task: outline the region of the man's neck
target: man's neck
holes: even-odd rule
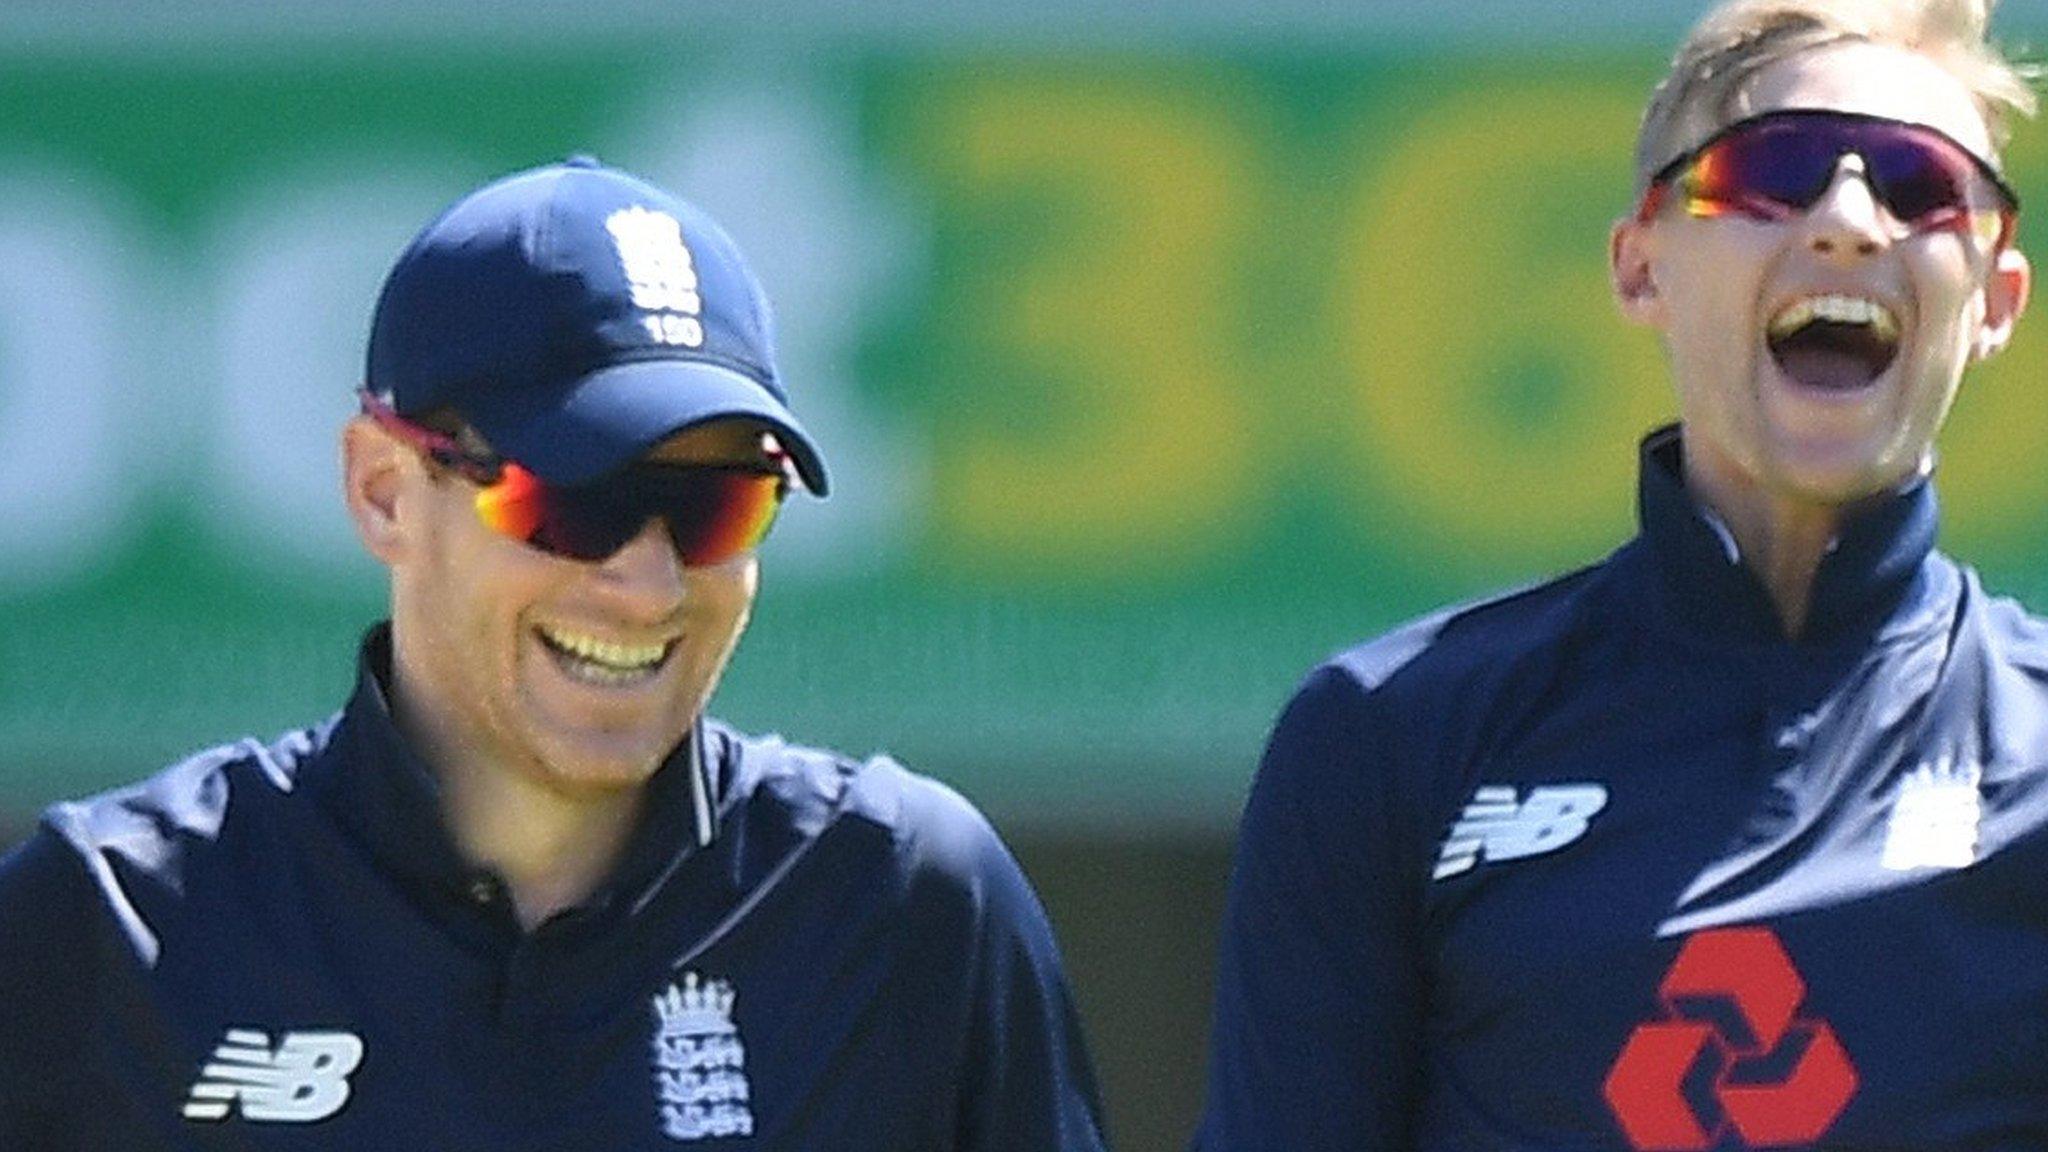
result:
[[[1792,498],[1766,491],[1728,469],[1717,468],[1693,452],[1685,453],[1684,478],[1691,495],[1719,519],[1735,543],[1741,562],[1756,575],[1772,602],[1785,636],[1796,639],[1805,631],[1814,583],[1821,563],[1833,545],[1853,506]]]
[[[623,856],[645,804],[644,789],[590,789],[573,792],[550,780],[541,766],[502,763],[488,753],[486,741],[469,738],[452,719],[412,698],[406,690],[403,653],[395,648],[389,695],[394,721],[437,780],[441,815],[462,858],[470,864],[491,870],[505,882],[520,925],[529,931],[552,916],[589,898]]]
[[[495,872],[506,883],[520,926],[530,931],[549,918],[589,898],[622,856],[640,817],[645,795],[639,789],[588,796],[567,796],[530,776],[505,766],[457,761],[435,764],[441,787],[443,816],[464,859]]]

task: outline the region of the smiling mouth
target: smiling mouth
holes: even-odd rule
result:
[[[1842,295],[1824,295],[1800,299],[1773,316],[1766,334],[1770,353],[1783,373],[1797,384],[1821,391],[1852,391],[1872,383],[1890,367],[1900,348],[1900,324],[1895,314],[1884,305],[1868,299]]]
[[[655,677],[677,645],[673,640],[664,643],[626,644],[608,641],[590,635],[539,625],[535,631],[557,666],[573,679],[596,686],[615,687],[637,684]]]

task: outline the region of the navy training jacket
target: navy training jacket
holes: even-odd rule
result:
[[[1799,1148],[1955,1152],[2048,1149],[2048,624],[1983,593],[1974,575],[1936,552],[1933,488],[1919,481],[1850,524],[1819,568],[1807,632],[1793,643],[1728,536],[1685,492],[1674,429],[1644,444],[1638,537],[1601,564],[1538,587],[1425,619],[1334,658],[1310,676],[1276,724],[1244,814],[1223,938],[1207,1108],[1194,1143],[1201,1152],[1500,1152]]]
[[[356,695],[335,719],[267,746],[249,740],[200,754],[133,788],[51,809],[36,834],[0,866],[0,1150],[650,1150],[706,1149],[1095,1152],[1103,1147],[1096,1090],[1052,934],[1028,882],[987,823],[958,795],[883,758],[860,763],[705,723],[651,781],[651,807],[622,865],[594,899],[523,934],[497,878],[464,865],[439,821],[430,776],[393,728],[380,685],[389,636],[380,628],[366,641]]]

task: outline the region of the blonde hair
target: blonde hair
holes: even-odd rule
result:
[[[1740,102],[1749,81],[1769,65],[1802,53],[1851,40],[1901,47],[1925,55],[1949,71],[1972,93],[1996,148],[2007,140],[2011,118],[2033,116],[2038,102],[2031,83],[2039,70],[2014,63],[1988,41],[1988,27],[1995,0],[1725,0],[1695,26],[1675,55],[1669,72],[1654,92],[1641,124],[1634,161],[1639,192],[1658,169],[1712,132],[1740,117]]]

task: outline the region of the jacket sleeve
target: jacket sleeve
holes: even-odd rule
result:
[[[1418,890],[1396,829],[1397,789],[1382,727],[1371,718],[1377,704],[1342,667],[1330,664],[1311,676],[1277,721],[1256,776],[1241,824],[1222,933],[1206,1107],[1192,1146],[1200,1152],[1399,1152],[1412,1148],[1421,1067]]]
[[[966,961],[971,973],[954,1147],[961,1152],[1103,1152],[1105,1141],[1096,1078],[1046,911],[1014,858],[978,812],[953,820],[950,851],[972,907],[973,938]]]
[[[83,1048],[78,1040],[96,1024],[92,926],[97,916],[87,877],[76,853],[46,829],[0,859],[0,993],[7,1007],[0,1014],[0,1148],[66,1149],[79,1128],[74,1111],[77,1094],[72,1081],[78,1073]]]

